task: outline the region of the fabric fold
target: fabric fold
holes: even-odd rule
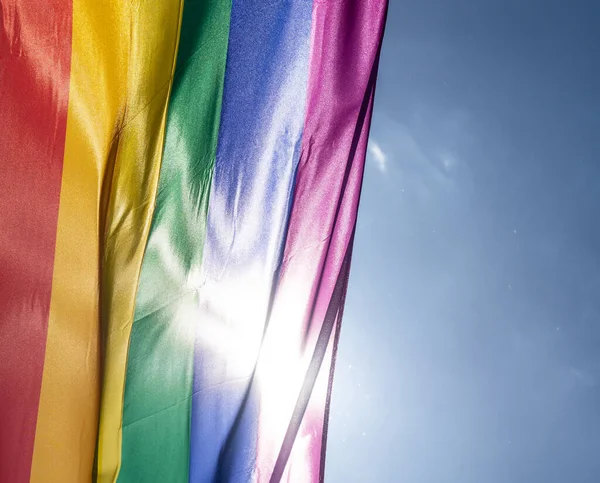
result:
[[[14,482],[72,483],[90,480],[105,483],[148,481],[257,483],[323,481],[327,424],[335,357],[345,299],[387,0],[184,0],[149,2],[3,0],[0,4],[0,369],[0,480]]]

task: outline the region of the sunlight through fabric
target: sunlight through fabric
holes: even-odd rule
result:
[[[276,0],[166,0],[162,2],[58,1],[7,0],[0,3],[0,418],[0,481],[15,482],[107,483],[152,482],[320,482],[324,477],[326,426],[335,356],[348,277],[387,0]]]

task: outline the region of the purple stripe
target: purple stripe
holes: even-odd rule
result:
[[[279,455],[293,448],[285,470],[281,469],[281,457],[277,469],[283,481],[318,481],[321,477],[323,429],[329,373],[333,351],[331,334],[339,322],[339,316],[327,336],[327,350],[318,377],[308,373],[323,326],[334,292],[355,224],[363,173],[378,54],[385,24],[387,0],[349,0],[344,2],[315,2],[313,9],[312,40],[307,109],[301,154],[288,233],[272,315],[262,348],[256,376],[261,402],[257,463],[260,481],[270,481]],[[295,438],[283,444],[285,435],[302,403],[301,388],[311,377],[317,379]],[[342,309],[340,300],[337,309]]]

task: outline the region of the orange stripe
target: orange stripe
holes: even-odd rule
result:
[[[122,87],[126,82],[128,58],[128,25],[124,25],[120,9],[106,7],[101,17],[83,3],[96,3],[74,0],[73,5],[72,57],[71,84],[60,204],[47,345],[31,478],[31,482],[64,483],[91,481],[97,433],[100,392],[100,365],[99,348],[100,336],[99,303],[100,241],[102,234],[100,223],[100,195],[114,135],[126,103],[126,92]]]
[[[126,351],[135,290],[155,195],[164,127],[164,118],[177,32],[179,0],[169,0],[158,5],[145,2],[115,2],[111,0],[73,0],[73,29],[71,86],[53,282],[47,345],[31,479],[35,482],[62,483],[90,481],[97,438],[100,391],[100,369],[101,311],[105,316],[108,355],[103,400],[114,407],[114,385],[123,384],[125,357],[119,356],[115,371],[114,345]],[[116,412],[116,429],[120,429],[120,412]],[[115,406],[120,407],[122,394]]]

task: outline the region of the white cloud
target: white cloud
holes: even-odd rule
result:
[[[387,157],[383,150],[377,142],[372,139],[369,144],[369,151],[379,170],[383,173],[386,171]]]

